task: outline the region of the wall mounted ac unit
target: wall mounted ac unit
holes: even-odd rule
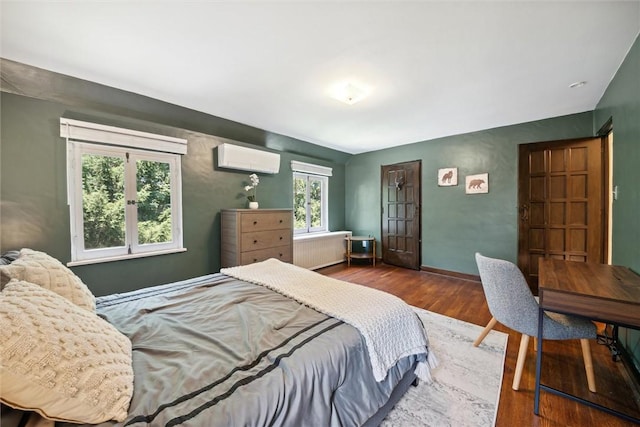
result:
[[[231,144],[225,143],[218,146],[218,167],[265,173],[271,174],[275,174],[279,172],[280,164],[280,155],[278,154]]]

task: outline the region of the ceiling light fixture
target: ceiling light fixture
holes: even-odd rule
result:
[[[350,82],[346,82],[335,85],[331,91],[331,96],[335,99],[345,103],[349,105],[352,105],[360,101],[368,96],[370,92],[369,88],[363,85]]]
[[[575,82],[569,85],[569,88],[578,88],[586,85],[588,83],[585,81],[577,81],[579,82]]]

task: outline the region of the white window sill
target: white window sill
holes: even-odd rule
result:
[[[326,232],[318,232],[304,233],[294,234],[293,240],[317,239],[333,237],[339,235],[344,235],[345,237],[353,233],[350,231],[342,231]]]
[[[71,261],[66,264],[68,267],[102,263],[116,261],[140,258],[169,254],[176,253],[186,252],[188,250],[185,248],[178,248],[176,249],[170,249],[158,251],[122,255],[110,257],[83,260]]]

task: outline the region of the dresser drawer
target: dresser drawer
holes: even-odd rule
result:
[[[250,233],[243,233],[241,237],[241,251],[244,252],[286,245],[291,245],[291,229],[283,229],[281,230],[275,230],[261,231]]]
[[[283,262],[292,263],[292,250],[291,246],[280,246],[282,247],[270,248],[265,249],[246,252],[241,253],[241,265],[249,264],[266,260],[270,258],[274,258],[278,259]]]
[[[280,229],[291,229],[292,225],[292,215],[291,211],[283,211],[281,212],[271,212],[267,214],[261,213],[243,213],[241,217],[241,227],[242,233],[251,233],[257,231]]]

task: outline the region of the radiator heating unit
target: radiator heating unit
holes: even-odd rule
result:
[[[351,235],[351,231],[334,232],[294,236],[293,249],[293,261],[294,265],[313,270],[335,264],[345,261],[346,249],[346,237]]]

